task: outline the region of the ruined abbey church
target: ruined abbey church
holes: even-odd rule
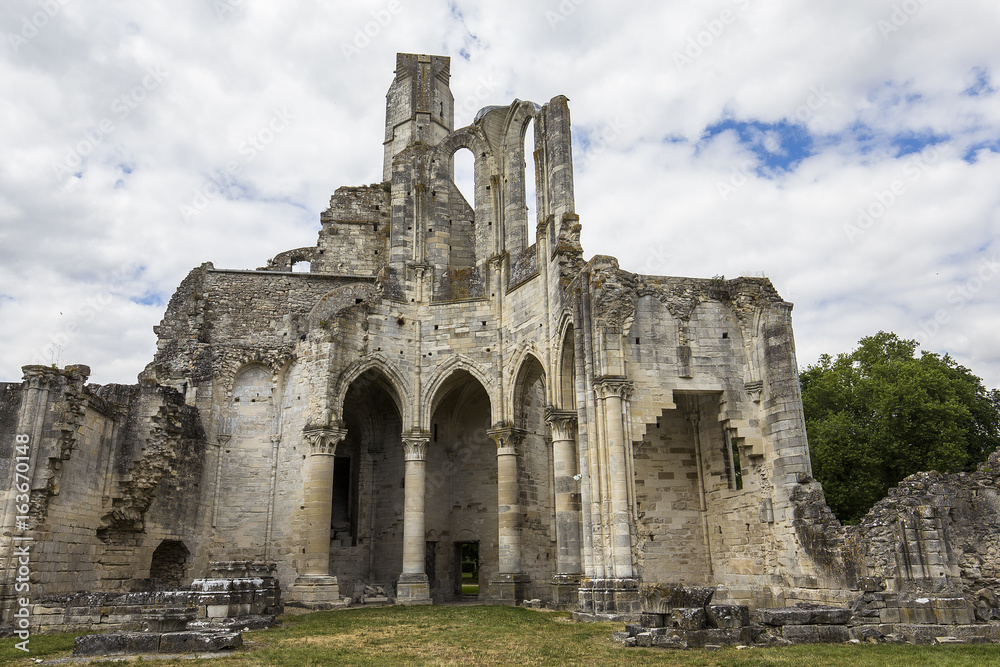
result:
[[[283,604],[323,609],[381,594],[402,605],[468,599],[515,604],[529,598],[595,618],[638,614],[642,586],[656,581],[715,588],[716,599],[758,607],[806,601],[847,604],[866,591],[906,618],[907,595],[932,592],[933,614],[971,621],[977,589],[996,589],[997,535],[975,527],[996,524],[996,494],[988,473],[930,481],[900,493],[862,526],[842,528],[826,507],[810,467],[788,304],[764,278],[708,279],[640,275],[623,270],[612,256],[584,259],[574,189],[570,112],[566,97],[483,108],[470,126],[455,129],[449,57],[400,54],[387,96],[382,183],[336,189],[314,246],[282,251],[256,271],[200,265],[181,282],[157,328],[157,352],[135,385],[87,385],[88,367],[24,366],[24,381],[0,386],[0,467],[7,480],[2,548],[4,617],[17,607],[18,539],[31,537],[30,581],[37,623],[60,628],[116,622],[96,612],[73,625],[71,603],[79,593],[186,590],[207,580],[271,581]],[[454,182],[454,155],[465,149],[474,155],[474,197],[465,199]],[[527,218],[526,178],[534,178],[536,218]]]

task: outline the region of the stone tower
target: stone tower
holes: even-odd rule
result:
[[[454,98],[449,87],[450,73],[450,57],[407,54],[397,54],[395,77],[387,94],[385,149],[383,181],[391,179],[392,159],[405,148],[418,141],[427,144],[437,144],[454,129]]]

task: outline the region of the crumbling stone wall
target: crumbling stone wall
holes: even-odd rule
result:
[[[846,541],[849,548],[861,551],[864,565],[860,574],[882,583],[886,591],[908,594],[912,597],[957,595],[965,597],[980,621],[1000,618],[1000,605],[996,602],[1000,591],[1000,506],[997,487],[1000,482],[1000,451],[997,451],[973,473],[942,474],[934,472],[918,473],[905,479],[869,512],[859,525],[846,527]]]

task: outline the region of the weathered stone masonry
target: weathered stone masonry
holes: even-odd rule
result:
[[[995,617],[997,576],[995,480],[986,475],[900,489],[860,527],[843,528],[833,519],[811,474],[800,398],[789,305],[764,278],[696,279],[632,274],[607,255],[584,260],[574,199],[570,116],[566,97],[483,108],[468,127],[454,129],[448,57],[400,54],[387,99],[382,183],[337,189],[324,213],[316,246],[283,251],[255,271],[195,267],[177,289],[159,326],[157,354],[133,386],[87,386],[88,367],[24,367],[24,383],[0,386],[0,473],[13,479],[15,434],[30,435],[30,526],[17,526],[13,486],[5,494],[2,553],[4,615],[9,623],[16,603],[14,536],[35,536],[31,578],[37,624],[67,628],[107,623],[88,601],[86,622],[74,623],[72,594],[174,589],[228,571],[272,573],[286,603],[323,608],[381,586],[401,604],[423,604],[462,596],[462,560],[473,558],[479,599],[513,603],[535,597],[590,617],[637,617],[642,584],[714,586],[716,600],[759,607],[799,602],[854,603],[907,610],[907,600],[932,591],[943,609],[961,598],[981,620]],[[468,202],[453,181],[453,156],[466,149],[475,156],[475,192]],[[527,220],[526,178],[535,178],[537,219]],[[262,601],[252,608],[277,608],[265,585]],[[221,615],[237,604],[216,602]]]

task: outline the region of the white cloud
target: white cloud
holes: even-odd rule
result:
[[[994,345],[1000,277],[991,277],[959,304],[955,297],[999,251],[1000,199],[995,186],[1000,156],[986,147],[973,163],[962,159],[976,146],[997,146],[1000,139],[1000,54],[994,45],[1000,11],[994,2],[969,0],[959,3],[825,0],[809,3],[720,0],[708,3],[638,2],[622,6],[590,0],[517,0],[499,5],[469,1],[269,3],[258,0],[181,0],[167,4],[66,1],[29,39],[21,34],[41,5],[17,0],[0,7],[0,25],[6,38],[0,68],[7,92],[0,107],[0,380],[19,380],[21,366],[56,338],[59,363],[88,363],[97,382],[131,382],[151,357],[163,305],[187,271],[205,261],[232,268],[255,268],[283,249],[314,244],[319,215],[335,187],[380,180],[384,102],[397,51],[451,55],[452,85],[464,125],[481,105],[568,95],[578,138],[589,137],[592,157],[577,149],[577,202],[586,253],[616,255],[627,270],[710,277],[762,271],[794,302],[799,363],[852,348],[860,337],[882,329],[925,338],[927,349],[950,353],[994,386],[1000,385],[1000,353]],[[699,144],[708,127],[724,119],[757,124],[757,142],[776,154],[788,153],[776,124],[806,127],[813,150],[787,174],[756,169],[754,149],[730,130]],[[897,157],[901,137],[947,140],[940,156],[912,175],[912,155]],[[906,188],[854,239],[844,230],[896,180]],[[192,219],[179,212],[233,163],[240,168]],[[282,109],[295,118],[251,157],[243,147]],[[102,293],[103,308],[90,319],[79,310]],[[107,285],[124,266],[137,269],[111,291]],[[81,160],[71,173],[58,167],[76,154]],[[943,310],[946,319],[928,336],[929,323]],[[76,332],[62,340],[72,317],[80,321]],[[723,197],[718,184],[738,184]]]

